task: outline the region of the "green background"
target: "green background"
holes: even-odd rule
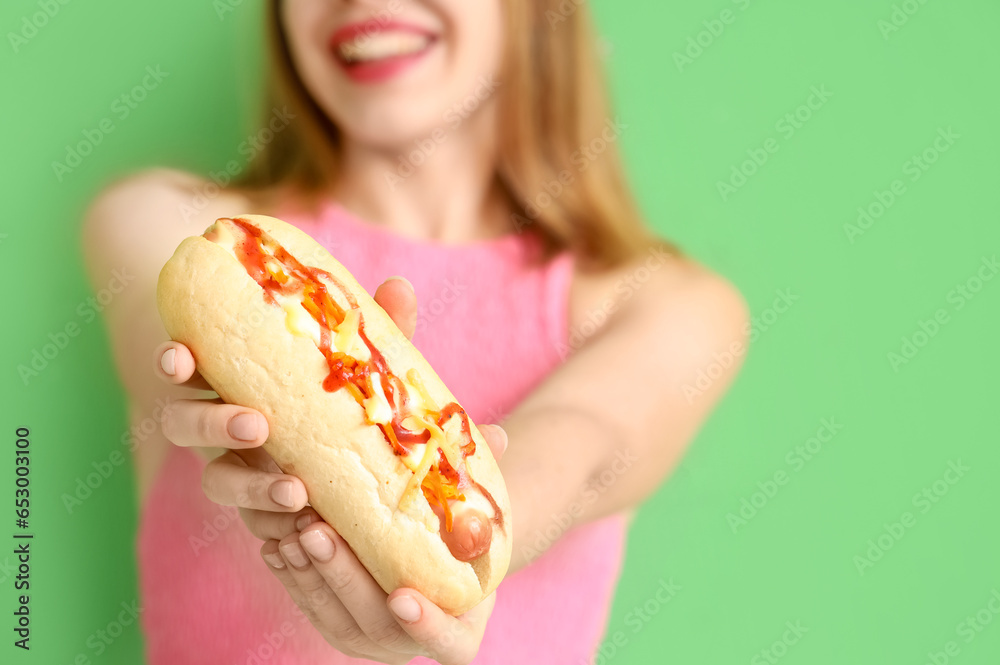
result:
[[[760,322],[740,377],[668,483],[643,507],[634,525],[600,663],[769,663],[922,663],[954,641],[961,665],[1000,662],[1000,624],[987,602],[1000,585],[998,522],[997,336],[1000,280],[987,281],[970,299],[957,292],[1000,247],[998,94],[1000,5],[990,0],[914,1],[894,5],[914,12],[896,31],[885,32],[895,7],[888,1],[805,3],[788,0],[645,4],[594,2],[605,43],[629,170],[648,218],[659,230],[737,284]],[[12,545],[0,547],[2,661],[66,664],[82,653],[99,663],[139,663],[143,642],[134,625],[99,656],[88,640],[136,596],[132,480],[126,466],[118,469],[70,515],[59,497],[120,446],[126,418],[101,319],[85,324],[75,310],[90,295],[78,253],[77,232],[83,207],[108,180],[142,167],[163,164],[203,171],[225,165],[246,135],[257,84],[258,2],[245,1],[221,17],[210,2],[69,2],[15,52],[8,35],[39,9],[37,2],[18,0],[0,8],[4,214],[0,222],[0,257],[4,270],[2,496],[8,535],[12,528],[14,429],[32,428],[33,650],[27,655],[12,647]],[[108,116],[113,100],[140,82],[148,64],[170,74],[73,172],[58,180],[50,164]],[[81,333],[26,387],[15,369],[71,320],[81,324]],[[853,239],[844,229],[898,178],[906,187],[879,219]],[[779,148],[725,200],[717,185],[770,138]],[[948,128],[959,137],[916,181],[905,168]],[[859,570],[858,559],[908,511],[911,524],[874,565]],[[904,365],[889,360],[940,309],[948,319]],[[814,86],[832,95],[790,136],[780,121],[807,102]],[[913,497],[946,476],[950,461],[970,469],[931,505]],[[843,427],[805,464],[795,451],[816,434],[825,418]],[[785,635],[787,621],[808,629],[795,644],[762,654]],[[989,622],[969,642],[961,624],[976,613]],[[662,606],[654,597],[658,583],[671,581],[681,589]],[[733,523],[744,499],[759,504],[745,524]],[[781,290],[796,299],[779,313],[771,307]],[[755,497],[776,473],[787,482]],[[690,63],[674,57],[690,47]]]

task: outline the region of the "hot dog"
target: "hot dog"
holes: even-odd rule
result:
[[[157,306],[168,336],[190,348],[201,374],[224,401],[260,410],[269,423],[269,436],[263,446],[283,471],[301,478],[312,506],[348,543],[386,593],[403,586],[415,588],[450,614],[462,614],[491,593],[505,575],[511,555],[510,502],[497,464],[478,429],[419,352],[342,265],[306,233],[273,217],[247,215],[216,220],[203,235],[187,237],[160,271],[157,289]]]

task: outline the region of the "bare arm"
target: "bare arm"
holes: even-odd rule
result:
[[[165,384],[152,372],[153,350],[167,338],[156,309],[155,290],[159,271],[184,237],[200,233],[211,220],[205,221],[220,208],[235,203],[221,196],[186,220],[184,211],[195,209],[193,178],[177,172],[157,170],[131,177],[104,190],[87,210],[81,230],[80,243],[89,279],[95,291],[103,287],[113,271],[122,271],[130,278],[125,288],[111,300],[101,313],[106,325],[113,359],[128,400],[130,427],[137,428],[131,447],[137,475],[138,499],[142,498],[170,444],[159,429],[164,405],[179,399],[198,396],[185,388]],[[212,396],[208,391],[199,395]]]
[[[684,449],[735,376],[741,351],[703,393],[695,396],[690,389],[698,373],[713,363],[713,354],[745,341],[747,312],[741,297],[727,282],[690,262],[659,258],[667,263],[656,264],[648,255],[632,266],[598,278],[577,278],[571,315],[574,330],[589,330],[582,322],[595,319],[595,312],[613,310],[602,327],[593,334],[512,413],[504,424],[511,442],[500,466],[510,493],[515,532],[512,571],[526,565],[552,545],[554,532],[560,535],[575,525],[634,507],[651,494],[677,462]],[[652,271],[640,267],[648,260]]]

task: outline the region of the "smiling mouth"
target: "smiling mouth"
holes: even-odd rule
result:
[[[414,55],[427,50],[435,40],[429,35],[398,31],[388,31],[369,35],[361,34],[353,39],[343,41],[338,44],[334,50],[338,58],[346,65],[356,65],[381,62]]]

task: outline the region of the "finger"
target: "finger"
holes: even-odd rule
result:
[[[494,457],[498,462],[505,452],[508,444],[508,437],[504,429],[500,425],[492,424],[487,425],[478,425],[477,427],[489,446]]]
[[[172,341],[161,343],[154,351],[154,372],[160,379],[172,384],[199,390],[215,391],[213,387],[197,372],[195,360],[189,349],[185,345]]]
[[[486,623],[495,602],[495,591],[478,605],[458,618],[450,616],[414,589],[400,588],[388,596],[387,604],[403,630],[433,658],[443,665],[465,665],[475,659]]]
[[[280,540],[292,534],[300,531],[310,524],[322,519],[312,507],[307,507],[297,512],[278,512],[245,508],[240,508],[240,514],[249,531],[256,537],[262,540]]]
[[[322,583],[331,589],[367,636],[375,643],[394,652],[412,653],[416,645],[400,627],[385,605],[386,594],[358,559],[347,543],[326,522],[317,522],[304,529],[298,536],[299,543],[309,558],[314,572],[322,579]]]
[[[376,290],[373,298],[389,315],[397,326],[407,338],[412,338],[415,330],[417,314],[417,302],[412,284],[403,277],[391,277],[380,285]]]
[[[312,560],[306,553],[300,541],[301,535],[296,533],[280,540],[278,550],[296,586],[308,602],[314,614],[314,619],[333,639],[334,646],[339,649],[347,649],[371,657],[390,654],[389,650],[372,640],[348,607],[348,602],[358,602],[357,594],[366,597],[360,602],[372,602],[367,596],[365,587],[357,577],[336,579],[345,584],[337,588],[331,587],[328,579],[317,569]],[[384,608],[384,591],[381,596],[373,599],[376,607]],[[371,579],[366,570],[364,575]]]
[[[265,441],[268,435],[268,425],[266,419],[258,412],[245,407],[206,400],[175,400],[164,407],[162,414],[162,430],[166,438],[176,445],[187,447],[195,446],[210,447],[241,448],[257,447]]]
[[[255,448],[231,449],[233,453],[245,462],[247,466],[272,473],[282,474],[283,472],[270,454],[261,447],[253,447]]]
[[[308,500],[307,492],[301,480],[294,476],[268,472],[248,466],[232,451],[228,451],[221,456],[210,461],[205,467],[202,479],[203,491],[209,499],[218,504],[260,510],[283,512],[297,512],[303,508]]]

